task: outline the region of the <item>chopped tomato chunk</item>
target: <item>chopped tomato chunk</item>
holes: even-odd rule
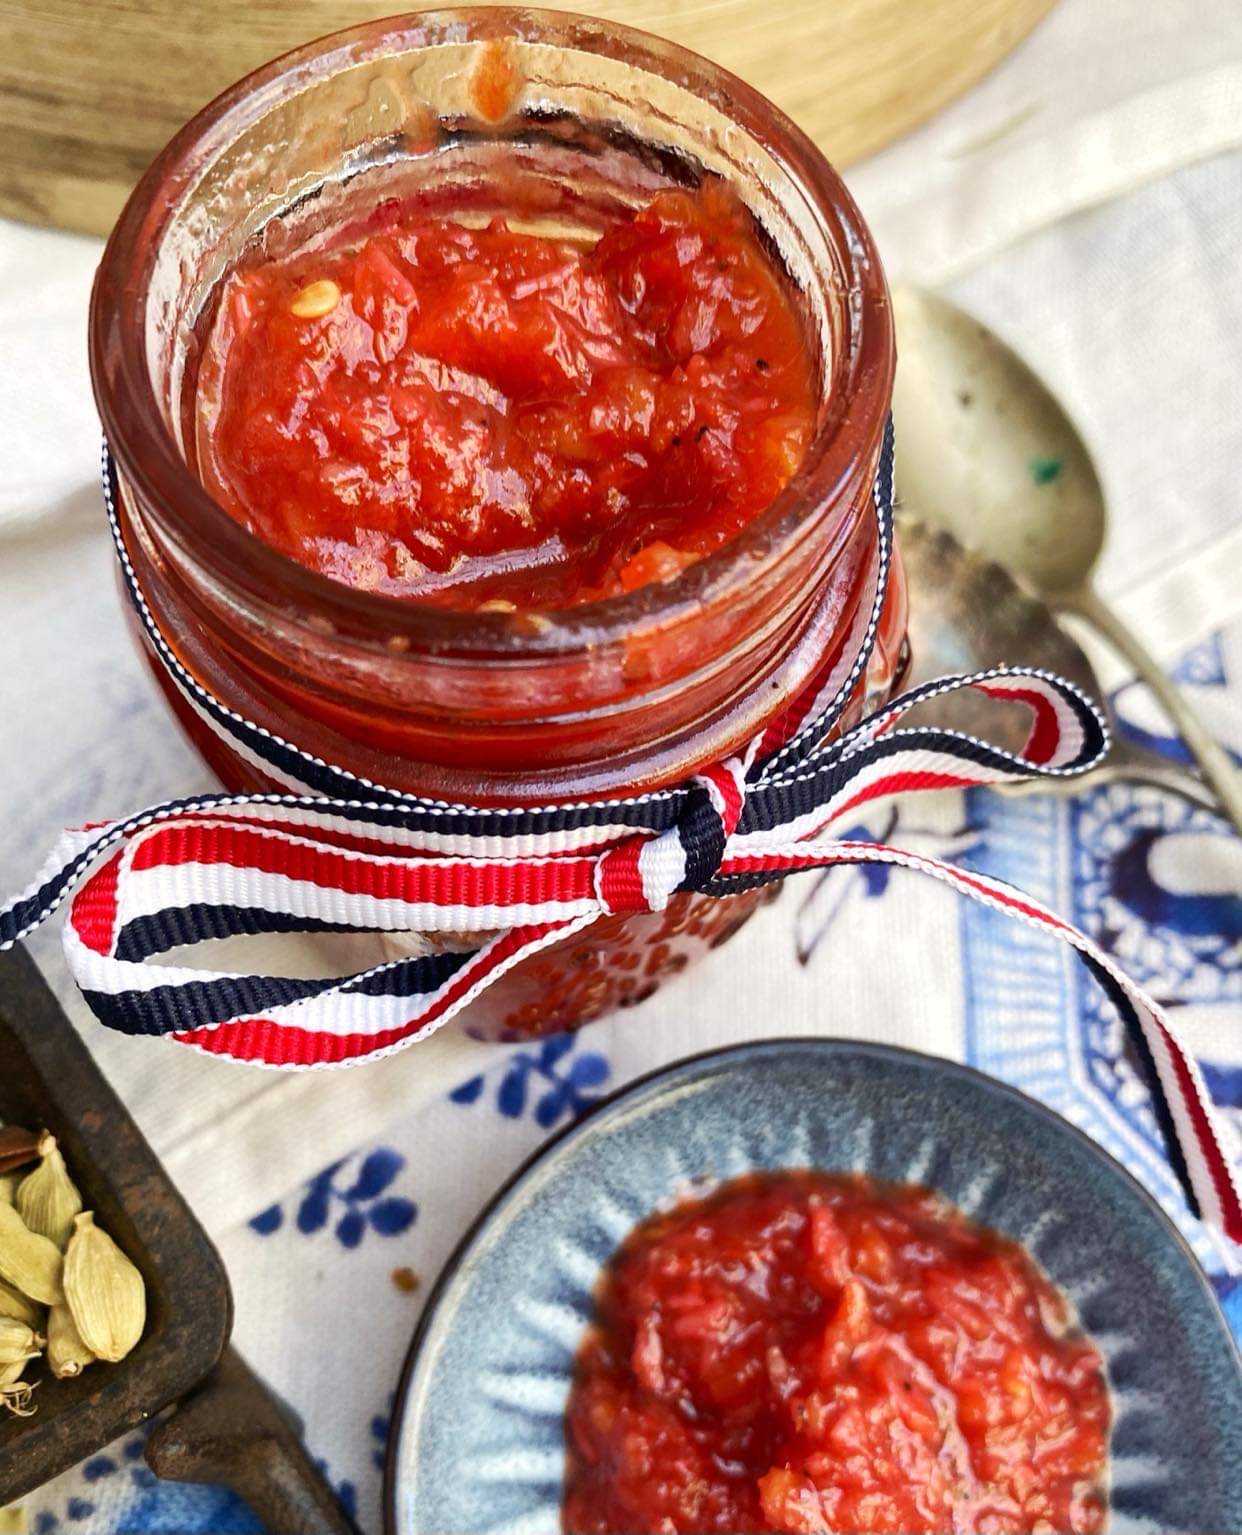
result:
[[[798,468],[814,426],[816,375],[781,274],[761,248],[748,215],[724,188],[711,183],[698,192],[668,191],[607,228],[593,247],[511,229],[501,218],[480,229],[396,203],[379,208],[363,234],[236,272],[225,285],[199,380],[199,466],[206,483],[232,515],[286,555],[351,585],[467,608],[502,599],[518,606],[564,607],[667,580],[732,538],[774,500]]]
[[[630,1235],[606,1272],[598,1297],[596,1325],[580,1352],[567,1412],[568,1463],[562,1514],[566,1532],[808,1532],[975,1532],[979,1535],[1048,1531],[1093,1535],[1103,1529],[1110,1405],[1100,1353],[1070,1322],[1068,1304],[1019,1245],[977,1225],[929,1191],[852,1176],[795,1172],[747,1176],[650,1218]]]

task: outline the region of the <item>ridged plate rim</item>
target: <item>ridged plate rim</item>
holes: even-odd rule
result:
[[[424,1348],[441,1312],[459,1286],[470,1282],[469,1260],[496,1223],[556,1161],[568,1160],[578,1141],[597,1134],[610,1119],[620,1125],[634,1111],[724,1069],[745,1069],[750,1063],[791,1054],[813,1054],[827,1062],[844,1057],[870,1059],[951,1078],[1033,1116],[1076,1145],[1145,1209],[1196,1287],[1216,1327],[1227,1359],[1233,1362],[1238,1400],[1242,1405],[1242,1357],[1208,1279],[1177,1228],[1142,1184],[1090,1136],[1035,1098],[964,1063],[898,1046],[843,1038],[814,1036],[767,1039],[704,1051],[647,1072],[593,1105],[586,1113],[538,1147],[501,1186],[468,1227],[436,1279],[417,1324],[396,1388],[385,1468],[383,1505],[385,1535],[417,1535],[404,1526],[400,1515],[403,1475],[402,1439],[412,1406],[431,1384]]]

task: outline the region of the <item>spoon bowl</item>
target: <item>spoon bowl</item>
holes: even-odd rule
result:
[[[983,670],[1007,662],[1055,671],[1073,682],[1108,711],[1094,668],[1084,651],[1058,623],[1051,608],[1019,587],[1002,565],[966,550],[949,531],[929,527],[909,508],[901,514],[898,530],[910,601],[911,686],[948,674]],[[1105,762],[1079,778],[1008,787],[1004,792],[1080,792],[1084,786],[1119,781],[1137,783],[1175,794],[1200,808],[1217,811],[1216,798],[1202,780],[1182,766],[1119,736],[1110,718],[1113,745]],[[1009,751],[1020,751],[1029,729],[1029,715],[1021,708],[1000,710],[996,703],[969,692],[919,705],[923,719],[988,738]]]
[[[1242,779],[1232,761],[1141,641],[1098,596],[1090,581],[1106,535],[1106,504],[1102,485],[1084,441],[1061,405],[1023,360],[986,327],[940,295],[903,288],[892,297],[900,355],[893,410],[898,439],[898,492],[929,526],[950,532],[962,546],[998,563],[1030,592],[1058,610],[1073,612],[1093,626],[1147,683],[1181,734],[1227,818],[1242,832]]]
[[[921,519],[951,532],[966,548],[980,548],[1022,582],[1046,597],[1075,591],[1088,578],[1102,549],[1105,533],[1105,503],[1101,481],[1083,441],[1056,399],[1018,356],[977,320],[936,294],[904,288],[894,294],[894,314],[902,350],[894,394],[894,414],[900,448],[899,476]]]

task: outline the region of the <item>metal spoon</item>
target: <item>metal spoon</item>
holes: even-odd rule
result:
[[[1020,589],[1001,565],[964,549],[952,534],[917,521],[917,509],[906,507],[899,521],[899,539],[909,590],[912,664],[909,685],[947,674],[980,670],[1005,662],[1052,669],[1076,683],[1108,710],[1091,662],[1044,603]],[[1218,811],[1216,798],[1197,775],[1156,753],[1118,736],[1114,727],[1112,748],[1105,762],[1083,777],[1030,785],[1031,791],[1078,793],[1085,785],[1119,781],[1139,783],[1173,793],[1204,809]],[[981,735],[1015,752],[1023,745],[1030,723],[1024,711],[1015,708],[1006,718],[993,703],[968,693],[954,696],[951,709],[938,701],[920,706],[927,718]]]
[[[1102,486],[1085,445],[1059,403],[1023,361],[988,329],[947,300],[922,290],[902,289],[893,295],[900,355],[893,409],[899,450],[897,489],[927,523],[949,530],[962,544],[995,560],[1055,609],[1077,614],[1103,635],[1147,683],[1177,728],[1234,827],[1242,833],[1242,776],[1183,695],[1139,640],[1096,594],[1089,579],[1103,544],[1106,512]]]

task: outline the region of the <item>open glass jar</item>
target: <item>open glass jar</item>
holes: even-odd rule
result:
[[[844,636],[863,597],[877,536],[870,495],[891,395],[894,356],[887,288],[869,235],[839,178],[794,125],[742,82],[691,53],[627,28],[558,13],[487,8],[424,12],[359,27],[312,44],[261,69],[206,108],[162,153],[132,196],[107,246],[94,292],[89,349],[96,396],[117,467],[122,535],[151,611],[185,668],[228,706],[296,745],[370,781],[448,802],[535,804],[613,796],[674,783],[741,746],[796,694],[801,678],[786,664],[811,615],[828,599]],[[710,175],[730,183],[786,276],[820,383],[814,435],[801,466],[775,502],[735,539],[677,576],[604,601],[545,613],[467,613],[344,586],[264,544],[211,499],[195,467],[195,382],[217,294],[230,271],[314,240],[394,196],[443,212],[519,214],[525,226],[591,239],[607,220],[670,185],[693,185]],[[762,897],[751,892],[724,900],[680,895],[660,914],[608,918],[509,972],[466,1016],[475,1032],[519,1036],[571,1027],[651,994],[660,981],[736,930]],[[897,569],[869,671],[844,724],[889,693],[905,652],[905,595]],[[278,788],[191,714],[152,657],[155,672],[192,739],[229,788]]]

